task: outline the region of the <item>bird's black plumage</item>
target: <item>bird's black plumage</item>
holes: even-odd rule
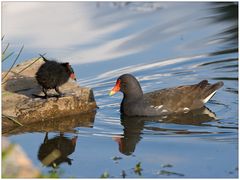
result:
[[[207,80],[203,80],[197,84],[180,86],[176,87],[163,89],[148,93],[144,94],[138,81],[133,75],[129,74],[124,74],[118,78],[115,86],[110,93],[111,95],[119,91],[123,92],[123,98],[120,109],[121,113],[128,116],[155,116],[168,114],[175,113],[185,112],[191,110],[198,109],[204,106],[205,103],[214,95],[217,90],[223,86],[223,82],[218,82],[214,84],[209,84]]]
[[[76,80],[75,77],[74,72],[69,63],[60,63],[56,61],[52,60],[48,60],[44,57],[41,54],[41,56],[45,62],[45,63],[41,65],[39,69],[36,73],[36,79],[38,83],[42,88],[43,91],[45,95],[45,97],[48,97],[47,92],[48,89],[55,89],[57,93],[61,96],[62,94],[59,89],[59,87],[68,81],[70,77],[75,80]]]
[[[45,135],[44,142],[40,145],[38,153],[38,158],[45,166],[50,167],[52,166],[53,168],[63,163],[68,163],[66,164],[71,165],[72,163],[72,158],[71,160],[68,156],[74,152],[75,150],[77,138],[77,136],[74,137],[70,139],[64,136],[63,132],[59,135],[53,138],[49,138],[48,135],[48,131]],[[55,155],[53,159],[53,152],[55,152],[54,155],[58,154],[59,152],[58,156],[56,156]]]

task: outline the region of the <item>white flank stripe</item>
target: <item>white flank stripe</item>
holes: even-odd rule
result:
[[[203,103],[207,103],[216,92],[215,90],[214,92],[204,99],[203,98]]]

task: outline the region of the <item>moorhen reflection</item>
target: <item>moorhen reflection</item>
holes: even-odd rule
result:
[[[53,167],[53,168],[57,167],[62,163],[68,163],[68,165],[71,165],[73,160],[67,157],[75,151],[77,136],[75,136],[71,139],[64,137],[64,133],[60,133],[60,135],[55,137],[51,139],[48,138],[48,131],[45,136],[43,144],[40,146],[38,154],[38,158],[42,163],[44,165],[48,167]]]
[[[119,147],[119,152],[120,152],[125,155],[129,156],[130,155],[134,152],[136,145],[141,139],[141,138],[140,134],[144,127],[144,119],[141,118],[143,117],[128,117],[121,115],[121,125],[124,127],[123,132],[123,136],[121,137],[114,137],[114,140],[118,143]]]
[[[189,125],[203,125],[203,123],[212,121],[216,120],[216,116],[214,112],[210,111],[208,108],[204,107],[200,108],[200,109],[188,112],[189,113],[176,114],[172,114],[167,116],[149,117],[132,117],[121,115],[121,124],[123,127],[123,132],[122,137],[115,137],[114,139],[118,144],[119,148],[119,152],[123,154],[128,156],[134,153],[137,144],[140,142],[143,129],[154,131],[158,131],[158,134],[162,132],[164,135],[168,131],[172,133],[173,132],[177,134],[186,134],[197,133],[195,132],[194,132],[183,130],[161,128],[158,126],[154,126],[155,123],[172,123],[178,124]],[[149,124],[150,123],[154,122],[152,123],[154,123],[153,125]],[[209,132],[204,132],[207,133]]]

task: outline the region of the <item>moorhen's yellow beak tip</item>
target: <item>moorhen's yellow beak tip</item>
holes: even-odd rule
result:
[[[112,89],[109,93],[109,96],[111,96],[115,94],[115,93]]]
[[[116,84],[111,91],[110,90],[109,96],[111,96],[118,92],[119,90],[120,92],[120,80],[117,80]]]

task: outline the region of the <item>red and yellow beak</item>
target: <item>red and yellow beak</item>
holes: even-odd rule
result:
[[[124,151],[125,145],[124,147],[125,143],[124,145],[123,137],[113,137],[113,140],[117,142],[119,146],[119,150],[122,154]]]
[[[120,80],[117,80],[116,84],[111,91],[110,90],[109,96],[111,96],[118,92],[119,90],[120,92]]]
[[[74,73],[71,73],[70,76],[70,78],[76,81],[76,77]]]

